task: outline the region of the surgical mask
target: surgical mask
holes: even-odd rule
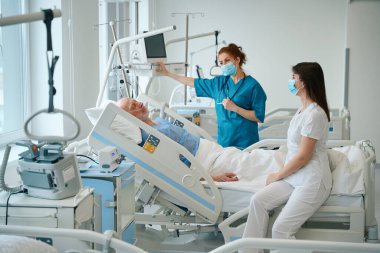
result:
[[[231,62],[221,66],[221,69],[224,75],[228,76],[232,76],[236,74],[236,66]]]
[[[298,90],[295,86],[296,81],[294,79],[290,79],[292,80],[289,80],[288,84],[288,88],[291,94],[292,93],[294,95],[296,95],[298,93],[299,89]]]

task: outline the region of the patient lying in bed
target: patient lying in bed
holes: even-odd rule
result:
[[[265,179],[268,174],[277,170],[282,166],[283,161],[283,157],[277,157],[279,152],[273,153],[266,151],[264,155],[262,150],[254,150],[250,152],[240,150],[233,147],[224,148],[216,143],[208,140],[199,138],[191,134],[184,129],[178,126],[172,124],[167,120],[160,118],[153,120],[149,117],[149,112],[143,103],[131,98],[123,98],[116,103],[119,107],[161,132],[184,147],[197,158],[202,165],[207,169],[213,179],[220,182],[229,182],[238,181],[240,177],[248,181],[254,178],[262,178],[265,184]],[[142,131],[142,144],[148,138],[148,134]],[[181,158],[183,162],[188,163],[187,159]],[[270,159],[265,159],[265,157],[270,157]]]

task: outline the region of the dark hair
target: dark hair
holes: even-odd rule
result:
[[[247,54],[243,53],[242,48],[241,46],[237,46],[236,44],[232,43],[231,42],[228,46],[224,47],[219,50],[218,55],[223,54],[221,53],[226,53],[232,56],[236,59],[238,57],[240,58],[239,67],[243,66],[241,65],[246,63],[246,55]]]
[[[303,62],[296,65],[292,68],[294,73],[299,75],[300,80],[304,82],[306,91],[308,96],[322,108],[325,112],[330,122],[330,114],[327,101],[326,94],[325,84],[323,71],[320,65],[316,62]]]

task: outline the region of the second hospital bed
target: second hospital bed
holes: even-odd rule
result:
[[[259,133],[260,139],[286,139],[287,135],[287,131],[291,120],[294,115],[297,111],[297,109],[291,108],[278,108],[266,114],[264,122],[259,124]],[[330,109],[330,120],[328,128],[328,140],[350,140],[350,116],[349,111],[345,108],[342,109]]]
[[[169,224],[169,227],[179,229],[199,229],[199,226],[190,226],[197,223],[216,225],[223,221],[226,214],[238,212],[239,216],[248,205],[251,197],[257,189],[247,189],[246,185],[240,188],[239,182],[231,183],[221,183],[213,181],[205,168],[185,148],[123,110],[111,103],[105,109],[90,134],[88,143],[98,151],[108,145],[117,147],[122,154],[137,164],[137,173],[145,179],[138,193],[138,200],[150,205],[154,200],[172,210],[162,215],[136,215],[136,222],[151,224]],[[361,242],[365,240],[366,233],[377,226],[374,216],[374,171],[375,153],[369,142],[336,141],[329,143],[330,147],[336,147],[347,146],[349,150],[354,150],[355,158],[348,157],[349,162],[344,169],[339,167],[340,173],[334,180],[341,183],[348,177],[356,176],[354,180],[357,184],[355,192],[348,192],[344,189],[339,193],[339,189],[332,195],[314,216],[307,222],[296,236],[300,238],[305,238],[317,240],[327,240]],[[111,127],[116,117],[121,117],[126,125],[132,125],[145,131],[150,134],[146,143],[141,148],[127,133],[116,130]],[[228,218],[219,226],[222,231],[226,241],[238,238],[242,231],[242,225],[238,216],[237,221]],[[275,141],[271,144],[269,140],[261,145],[265,147],[280,146],[284,140]],[[192,163],[190,167],[183,164],[179,158],[180,154]],[[354,172],[351,165],[357,165]],[[360,157],[360,161],[355,159]]]

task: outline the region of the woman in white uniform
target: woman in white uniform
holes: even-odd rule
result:
[[[269,216],[267,212],[286,203],[272,227],[272,238],[287,239],[295,239],[295,234],[306,220],[323,204],[328,197],[332,186],[332,182],[327,153],[326,143],[328,134],[329,111],[326,97],[324,77],[322,67],[317,63],[310,63],[306,62],[297,64],[293,68],[293,75],[288,85],[290,92],[301,98],[301,106],[290,123],[287,142],[288,151],[284,166],[278,172],[270,174],[267,178],[266,187],[255,194],[251,200],[248,221],[242,238],[253,237],[266,238]],[[262,250],[248,249],[243,252],[262,252]]]

